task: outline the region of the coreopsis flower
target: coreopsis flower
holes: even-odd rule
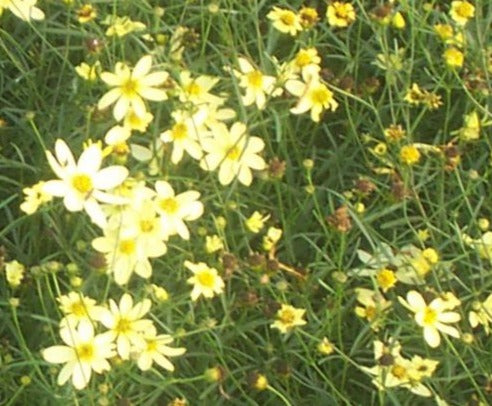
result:
[[[151,301],[147,299],[142,300],[134,305],[131,295],[124,293],[120,300],[119,305],[112,299],[109,300],[109,308],[103,313],[100,322],[110,330],[106,333],[110,336],[112,340],[116,340],[116,347],[118,355],[123,359],[128,359],[133,348],[137,349],[145,346],[145,341],[143,337],[145,332],[155,330],[152,320],[142,318],[149,312],[151,305]]]
[[[451,8],[449,12],[451,17],[457,24],[461,26],[465,26],[469,20],[474,17],[475,13],[475,7],[470,2],[466,1],[451,1]]]
[[[156,181],[155,186],[156,193],[155,200],[155,204],[156,210],[159,215],[163,232],[166,238],[173,235],[177,234],[183,239],[188,240],[190,236],[185,221],[193,221],[199,218],[203,214],[204,208],[203,204],[199,201],[200,193],[193,190],[176,195],[174,190],[168,182],[162,181]]]
[[[4,9],[8,9],[17,17],[25,21],[38,20],[43,20],[45,16],[43,11],[36,7],[37,0],[0,0],[0,15],[2,14]]]
[[[125,117],[123,123],[124,127],[128,128],[132,130],[138,131],[142,133],[146,132],[148,126],[152,121],[154,117],[150,112],[146,112],[143,116],[138,116],[131,107]]]
[[[42,204],[52,201],[53,196],[47,193],[43,190],[45,182],[41,181],[29,187],[23,188],[23,192],[25,195],[24,200],[20,206],[20,210],[29,215],[35,213]]]
[[[149,288],[149,289],[153,296],[156,302],[165,302],[169,300],[169,294],[165,288],[161,286],[159,286],[155,284],[151,284]]]
[[[276,312],[276,320],[271,324],[271,328],[275,328],[279,330],[283,334],[287,333],[291,331],[295,328],[307,324],[307,322],[303,318],[307,309],[297,308],[287,304],[282,304],[280,309]]]
[[[100,169],[103,158],[101,147],[97,144],[92,144],[83,151],[76,163],[72,153],[66,143],[61,139],[57,139],[55,145],[55,157],[50,151],[46,151],[48,162],[53,171],[60,179],[47,181],[43,186],[43,192],[52,196],[64,198],[63,202],[68,211],[75,212],[85,210],[93,222],[103,229],[107,225],[106,217],[99,203],[122,204],[127,200],[104,192],[122,184],[128,174],[128,170],[122,166],[111,166]]]
[[[62,295],[57,298],[60,310],[64,313],[64,317],[60,323],[60,328],[75,328],[82,322],[91,322],[99,321],[103,312],[105,311],[105,308],[97,305],[95,300],[78,292],[70,292],[66,295]]]
[[[378,285],[382,290],[383,292],[387,292],[387,291],[395,286],[397,282],[397,278],[394,271],[390,269],[386,268],[382,268],[377,272],[376,277],[376,281]]]
[[[312,27],[319,21],[319,17],[318,13],[316,9],[312,7],[307,7],[303,6],[299,11],[299,16],[300,22],[303,28],[308,29]]]
[[[267,215],[263,216],[257,211],[255,211],[245,222],[246,227],[252,232],[256,234],[257,233],[259,233],[264,226],[265,222],[270,218],[270,215]]]
[[[311,69],[302,71],[303,81],[297,80],[288,80],[285,85],[286,89],[293,95],[298,97],[299,99],[295,107],[291,108],[290,112],[294,114],[301,114],[311,110],[311,119],[315,122],[319,122],[321,114],[324,110],[329,109],[334,112],[337,108],[338,104],[334,98],[333,93],[321,80],[316,69]]]
[[[329,4],[327,10],[326,17],[330,26],[343,28],[346,27],[354,22],[356,18],[355,10],[352,4],[338,1]]]
[[[439,37],[445,44],[450,45],[456,45],[454,46],[462,47],[464,43],[464,37],[462,32],[457,32],[456,35],[452,26],[448,24],[434,24],[434,30]]]
[[[233,73],[239,81],[239,87],[245,89],[245,93],[241,99],[244,106],[249,106],[256,103],[257,108],[261,110],[266,107],[267,96],[274,97],[278,96],[282,94],[282,89],[277,87],[276,86],[277,79],[275,77],[266,75],[256,68],[246,59],[242,57],[238,57],[239,71],[234,69],[232,71]]]
[[[21,283],[24,277],[25,270],[25,266],[16,260],[15,260],[5,263],[5,272],[7,281],[9,285],[13,288],[18,287]]]
[[[222,240],[218,235],[214,235],[210,236],[207,235],[205,238],[206,239],[205,244],[205,251],[210,254],[224,249],[224,244]]]
[[[138,117],[144,117],[147,112],[144,99],[154,101],[162,101],[167,99],[167,94],[163,89],[157,88],[167,80],[169,74],[164,71],[160,71],[149,73],[152,66],[152,58],[149,54],[139,59],[132,71],[125,63],[119,62],[116,64],[114,73],[108,72],[103,72],[99,75],[103,81],[112,88],[98,101],[98,109],[102,110],[115,103],[113,110],[113,115],[117,121],[122,120],[128,113],[131,107]]]
[[[317,348],[318,352],[319,352],[324,355],[329,355],[333,353],[334,351],[335,346],[327,337],[323,337],[323,339],[318,343]]]
[[[105,35],[110,37],[112,36],[116,36],[120,38],[129,34],[133,32],[138,32],[146,29],[146,25],[139,21],[135,21],[131,20],[128,16],[120,17],[108,16],[102,23],[109,26],[107,30],[106,29]]]
[[[75,68],[76,73],[83,79],[91,82],[96,80],[98,76],[101,69],[101,65],[99,61],[97,61],[92,65],[90,65],[84,62],[77,66]]]
[[[406,24],[405,20],[401,12],[396,12],[393,16],[391,20],[391,24],[397,29],[401,29],[405,28]]]
[[[374,331],[378,331],[384,321],[384,316],[391,306],[391,302],[386,300],[378,291],[362,288],[356,288],[355,291],[357,296],[357,300],[360,305],[355,307],[355,313],[357,316],[367,320]]]
[[[294,36],[303,29],[299,15],[290,10],[277,7],[273,7],[273,9],[267,14],[267,18],[271,20],[273,24],[274,28],[283,33],[289,34],[292,36]]]
[[[413,83],[410,89],[408,89],[406,95],[405,94],[404,100],[413,105],[418,105],[424,102],[425,98],[425,91],[421,89],[419,85],[417,83]]]
[[[413,145],[405,145],[407,146],[403,146],[400,150],[399,156],[401,161],[405,164],[410,165],[414,165],[419,162],[421,155],[418,149]]]
[[[267,231],[267,234],[263,237],[262,244],[264,250],[266,251],[270,251],[278,242],[281,238],[283,233],[282,229],[274,227],[269,227]]]
[[[478,112],[474,111],[464,116],[464,123],[463,127],[459,131],[459,135],[462,140],[467,141],[477,140],[480,136],[481,124]]]
[[[151,329],[143,335],[144,344],[136,347],[136,356],[137,364],[140,370],[145,371],[149,370],[154,362],[163,368],[169,371],[174,371],[174,365],[169,361],[167,357],[174,357],[179,356],[185,353],[187,349],[183,348],[170,347],[167,345],[173,342],[173,338],[168,334],[157,335],[155,331]]]
[[[305,71],[312,72],[319,72],[321,68],[320,65],[321,59],[316,48],[312,47],[310,48],[306,48],[300,49],[294,58],[290,63],[292,73],[301,73]]]
[[[193,114],[183,111],[175,111],[171,113],[175,123],[172,128],[160,134],[161,141],[165,143],[172,143],[173,148],[171,155],[171,162],[176,165],[181,161],[185,151],[193,158],[198,160],[202,158],[203,153],[202,146],[203,139],[210,136],[210,132],[204,125],[208,113],[206,109],[200,109]]]
[[[424,378],[432,376],[439,362],[429,359],[425,359],[419,356],[415,356],[410,360],[405,358],[400,354],[401,346],[399,342],[390,337],[389,343],[385,344],[378,340],[373,341],[374,349],[374,354],[377,365],[371,368],[363,367],[362,370],[373,376],[372,382],[379,390],[383,391],[387,389],[398,387],[406,388],[416,395],[427,397],[432,396],[432,392],[421,382]]]
[[[240,122],[235,122],[228,131],[226,124],[218,124],[212,129],[213,137],[202,140],[202,145],[205,155],[201,161],[200,165],[202,169],[210,171],[214,170],[219,166],[219,182],[223,185],[228,185],[237,177],[241,184],[248,186],[252,183],[253,177],[251,169],[258,170],[262,170],[266,168],[266,163],[258,153],[262,151],[265,145],[262,139],[258,137],[248,135],[246,125]]]
[[[414,318],[418,325],[423,327],[424,339],[432,348],[438,347],[441,340],[439,332],[458,338],[460,335],[457,329],[449,324],[457,322],[461,319],[460,313],[448,311],[454,309],[457,304],[444,300],[440,297],[436,298],[427,304],[421,294],[413,290],[407,293],[406,300],[399,296],[398,298],[401,304],[414,313]]]
[[[490,324],[492,324],[492,293],[483,302],[475,301],[472,305],[472,309],[468,315],[468,321],[472,328],[476,328],[480,325],[482,325],[487,336],[491,333]]]
[[[58,364],[65,364],[58,376],[57,381],[58,385],[62,385],[72,378],[72,382],[75,388],[80,390],[86,387],[90,380],[93,371],[100,374],[105,371],[109,371],[111,367],[107,359],[115,355],[114,348],[113,337],[108,333],[94,335],[94,328],[90,322],[82,322],[76,329],[70,328],[61,328],[60,335],[63,341],[67,345],[58,345],[47,348],[42,351],[43,358],[48,362]]]
[[[464,60],[464,56],[463,52],[462,52],[456,48],[452,47],[446,49],[443,55],[443,57],[447,65],[452,68],[459,68],[463,66]]]
[[[198,106],[205,104],[212,104],[219,105],[223,104],[223,99],[210,93],[210,90],[219,82],[219,78],[203,75],[199,76],[196,78],[192,78],[189,71],[185,70],[180,73],[179,79],[178,96],[180,101],[184,103],[188,102]]]
[[[202,295],[206,298],[211,298],[223,292],[225,284],[223,280],[216,269],[210,267],[206,264],[202,262],[197,263],[193,263],[189,261],[185,261],[183,265],[193,273],[192,277],[188,278],[187,283],[193,285],[193,289],[191,295],[192,300],[195,301]]]
[[[404,138],[406,134],[406,132],[401,125],[399,125],[391,124],[389,127],[384,130],[384,135],[386,139],[390,142],[396,142]]]
[[[77,21],[82,24],[84,24],[93,20],[97,17],[97,11],[96,9],[93,5],[89,4],[84,4],[78,9],[76,13],[77,15]]]

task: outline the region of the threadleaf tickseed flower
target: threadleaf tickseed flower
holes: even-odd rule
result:
[[[193,285],[193,289],[191,295],[192,300],[195,301],[202,295],[206,298],[211,298],[218,294],[222,293],[225,285],[222,279],[215,268],[211,268],[206,264],[202,262],[198,263],[193,263],[189,261],[185,261],[184,266],[190,270],[194,275],[187,280],[187,283]]]
[[[276,318],[275,322],[271,324],[271,328],[276,328],[282,333],[286,333],[292,330],[296,327],[305,325],[307,323],[303,318],[306,311],[305,309],[297,308],[287,304],[282,304],[281,308],[277,311]]]
[[[267,18],[271,20],[273,23],[274,28],[283,33],[289,34],[294,37],[300,31],[302,31],[302,27],[300,18],[297,14],[290,10],[277,7],[273,7],[273,9],[267,14]]]

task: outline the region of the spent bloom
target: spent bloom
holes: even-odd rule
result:
[[[421,294],[414,290],[407,292],[406,300],[401,297],[398,298],[401,304],[414,313],[414,318],[418,325],[423,327],[424,339],[432,348],[438,347],[441,340],[439,332],[458,338],[460,335],[457,329],[449,324],[458,322],[461,318],[460,313],[448,311],[453,309],[460,304],[460,300],[445,300],[441,297],[437,297],[427,304]]]
[[[138,117],[144,117],[147,112],[144,99],[154,101],[162,101],[167,99],[167,92],[157,87],[164,83],[168,78],[169,74],[164,71],[160,71],[149,73],[152,66],[152,58],[149,54],[139,59],[132,71],[125,63],[119,62],[116,64],[114,73],[108,72],[103,72],[99,75],[103,81],[112,88],[98,101],[98,108],[102,110],[115,103],[113,110],[114,118],[118,121],[122,120],[131,108]]]
[[[107,359],[115,356],[113,339],[110,334],[104,333],[105,334],[94,335],[94,328],[90,322],[82,322],[76,329],[70,328],[64,328],[60,330],[60,335],[63,341],[67,345],[58,345],[47,348],[42,351],[43,358],[48,362],[58,364],[65,364],[58,375],[57,381],[58,385],[62,385],[72,378],[72,382],[75,388],[80,390],[86,387],[90,380],[93,371],[100,374],[111,369],[110,365]]]
[[[273,9],[267,14],[267,18],[271,20],[273,23],[274,28],[283,33],[289,34],[293,36],[297,35],[297,33],[303,29],[299,15],[290,10],[277,7],[273,7]]]
[[[10,10],[15,16],[25,21],[38,20],[43,20],[45,16],[43,11],[36,7],[37,0],[0,0],[0,15],[2,14],[4,9]]]
[[[200,164],[201,168],[205,170],[211,171],[219,167],[219,182],[223,185],[228,185],[237,177],[242,184],[248,186],[252,183],[253,177],[251,169],[258,170],[262,170],[266,168],[266,163],[258,153],[262,151],[265,145],[262,139],[258,137],[248,135],[246,125],[240,122],[236,122],[231,126],[230,131],[225,124],[218,124],[212,128],[214,136],[203,140],[202,145],[206,155],[203,158]]]
[[[100,169],[103,158],[101,147],[97,144],[92,144],[83,151],[76,163],[72,153],[66,143],[61,139],[57,139],[55,146],[55,157],[50,151],[46,151],[48,162],[52,169],[59,179],[47,181],[43,186],[43,192],[52,196],[61,197],[67,210],[74,212],[85,210],[93,222],[102,228],[106,226],[106,217],[99,203],[120,204],[125,203],[125,199],[104,192],[122,184],[128,174],[128,170],[122,166],[112,166]]]
[[[271,324],[271,328],[275,328],[284,334],[294,329],[295,327],[300,326],[307,324],[303,317],[306,311],[305,309],[300,308],[296,308],[290,305],[286,304],[282,304],[276,315],[276,320]]]
[[[146,345],[143,336],[144,332],[154,329],[152,321],[147,319],[142,318],[149,312],[151,305],[150,299],[145,299],[139,302],[134,305],[132,297],[128,293],[124,293],[120,300],[119,305],[112,299],[109,300],[109,308],[102,314],[101,323],[109,330],[108,334],[112,340],[116,340],[117,352],[122,359],[128,359],[133,346],[139,348]]]
[[[328,5],[326,16],[328,21],[329,26],[340,27],[346,27],[354,22],[356,18],[355,10],[352,4],[338,1],[336,1]]]
[[[223,280],[216,269],[210,267],[206,264],[202,262],[197,263],[193,263],[189,261],[185,261],[183,265],[193,273],[192,277],[188,278],[187,283],[193,285],[193,289],[191,295],[192,300],[195,301],[202,295],[206,298],[211,298],[218,294],[222,293],[225,285]]]

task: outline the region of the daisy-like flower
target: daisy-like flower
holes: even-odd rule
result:
[[[122,120],[131,108],[138,117],[144,117],[147,112],[144,99],[155,101],[162,101],[167,99],[167,95],[165,91],[156,87],[163,84],[167,79],[169,75],[166,71],[150,72],[152,65],[152,58],[149,54],[140,59],[132,71],[126,64],[119,62],[116,64],[114,73],[108,72],[102,72],[100,76],[103,81],[113,88],[101,97],[98,103],[98,107],[101,111],[114,103],[113,114],[117,121]]]
[[[352,4],[338,1],[336,1],[328,5],[326,17],[327,15],[328,24],[331,26],[344,28],[351,24],[355,21],[356,17],[355,11]]]
[[[378,331],[383,323],[385,314],[387,313],[391,306],[391,302],[386,300],[378,291],[362,288],[356,288],[355,291],[357,296],[357,300],[360,305],[355,307],[355,314],[360,317],[365,319],[369,322],[371,327],[374,331]]]
[[[300,18],[297,14],[290,10],[277,7],[273,7],[273,9],[267,14],[267,18],[273,22],[273,26],[279,31],[294,36],[303,29]]]
[[[264,226],[265,222],[270,218],[270,214],[263,216],[262,216],[260,212],[256,211],[245,221],[245,223],[246,227],[252,232],[256,234],[259,233]]]
[[[204,209],[203,204],[199,201],[200,193],[192,190],[176,195],[174,190],[168,182],[162,181],[157,181],[155,185],[156,192],[155,203],[157,212],[160,216],[163,233],[167,238],[177,233],[183,239],[188,240],[190,236],[189,231],[184,221],[192,221],[198,219],[203,213]]]
[[[454,47],[449,47],[451,48],[446,49],[444,53],[443,52],[443,57],[447,65],[452,68],[459,68],[463,66],[464,60],[464,56],[463,52]]]
[[[202,75],[192,79],[190,72],[185,70],[180,73],[180,85],[178,89],[178,96],[180,101],[184,103],[188,102],[198,106],[205,104],[223,105],[223,99],[210,93],[210,90],[219,82],[219,78],[215,78],[210,76]]]
[[[275,328],[284,334],[293,330],[295,327],[300,326],[307,324],[307,322],[303,318],[306,311],[305,309],[297,308],[287,304],[282,304],[280,309],[277,311],[276,318],[275,322],[271,324],[271,328]]]
[[[458,25],[463,26],[467,25],[468,20],[474,17],[475,11],[475,7],[470,2],[466,1],[451,1],[451,8],[449,12],[451,17]]]
[[[174,371],[174,365],[169,361],[167,357],[174,357],[179,356],[185,353],[187,349],[180,347],[181,348],[170,347],[167,345],[173,342],[173,338],[169,335],[165,334],[160,335],[156,335],[155,329],[147,332],[143,337],[145,343],[141,348],[137,347],[136,360],[137,358],[137,364],[140,370],[145,371],[149,370],[154,362],[163,368],[169,371]]]
[[[37,0],[0,0],[0,15],[2,14],[4,9],[8,9],[17,17],[25,21],[38,20],[43,20],[45,16],[43,11],[36,7]]]
[[[128,175],[128,170],[122,166],[112,166],[100,169],[104,155],[99,145],[93,144],[84,150],[77,163],[67,145],[62,139],[57,139],[55,146],[55,157],[50,151],[46,151],[46,155],[51,168],[60,180],[49,180],[43,186],[43,192],[53,196],[64,198],[63,202],[68,211],[75,212],[85,210],[93,222],[103,229],[106,225],[106,217],[99,203],[122,204],[127,200],[104,192],[114,188],[122,183]]]
[[[475,328],[481,325],[484,327],[485,334],[488,336],[490,333],[490,324],[492,324],[492,294],[490,294],[484,302],[475,301],[472,305],[472,311],[470,311],[468,316],[468,320],[472,328]]]
[[[432,348],[438,347],[441,340],[439,332],[449,335],[456,338],[460,336],[459,331],[448,324],[460,321],[461,317],[458,312],[450,312],[457,304],[455,301],[451,302],[443,299],[440,297],[436,298],[427,304],[421,294],[413,290],[407,293],[406,300],[398,296],[400,303],[415,314],[414,318],[418,325],[423,327],[424,339]]]
[[[257,108],[261,110],[265,108],[266,104],[266,96],[276,97],[282,94],[282,89],[274,87],[277,81],[276,77],[265,75],[259,70],[254,67],[246,58],[238,57],[239,71],[234,69],[232,71],[233,73],[239,81],[239,87],[244,88],[245,92],[241,99],[244,106],[249,106],[256,103]]]
[[[100,320],[105,308],[97,305],[95,300],[78,292],[70,292],[66,295],[63,295],[57,298],[60,310],[64,313],[64,317],[60,323],[61,328],[76,328],[81,322],[92,322]]]
[[[192,115],[185,111],[175,111],[171,114],[175,122],[172,128],[160,134],[160,139],[165,143],[173,143],[173,148],[170,161],[174,164],[179,163],[182,159],[185,151],[193,158],[198,160],[202,157],[203,153],[200,140],[211,135],[204,125],[207,115],[207,109],[201,109]]]
[[[197,263],[193,263],[189,261],[185,261],[184,266],[190,270],[194,275],[187,280],[187,283],[193,285],[193,289],[191,295],[192,300],[195,301],[202,295],[206,298],[211,298],[223,292],[224,286],[224,282],[215,268],[211,268],[206,264],[202,262]]]
[[[58,385],[62,385],[72,378],[72,382],[75,388],[80,390],[86,387],[90,380],[93,371],[100,374],[111,369],[110,365],[107,359],[115,355],[114,348],[113,337],[106,333],[94,336],[94,328],[90,322],[81,322],[77,329],[67,328],[60,329],[60,336],[66,345],[59,345],[50,347],[42,351],[43,358],[48,362],[58,364],[65,364],[58,376],[57,381]]]
[[[320,67],[321,59],[316,48],[312,47],[313,48],[304,48],[299,50],[295,57],[290,63],[292,67],[292,72],[297,73],[303,72],[306,70],[309,72],[319,72],[321,68]]]
[[[151,320],[142,318],[149,312],[151,305],[150,299],[146,299],[133,305],[133,299],[127,292],[120,298],[119,307],[113,299],[109,299],[109,309],[106,309],[101,318],[101,322],[105,327],[109,329],[108,335],[114,340],[116,340],[117,352],[122,359],[129,359],[130,354],[132,347],[141,348],[145,346],[145,341],[143,337],[145,331],[156,330]]]
[[[295,96],[299,97],[298,104],[289,111],[294,114],[301,114],[311,110],[311,119],[316,122],[320,122],[320,116],[323,111],[327,109],[334,111],[338,108],[338,104],[334,98],[333,93],[323,82],[321,82],[316,68],[312,69],[304,69],[302,75],[304,81],[296,80],[288,80],[285,85],[286,89]]]
[[[203,140],[202,146],[206,154],[200,164],[202,169],[210,171],[214,170],[220,166],[219,171],[219,182],[223,185],[227,185],[231,183],[236,176],[242,184],[248,186],[251,184],[253,177],[251,169],[260,170],[265,169],[266,164],[262,157],[257,154],[264,149],[264,143],[262,139],[254,136],[248,136],[246,125],[240,122],[236,122],[231,127],[229,131],[224,124],[215,125],[212,131],[214,136]]]
[[[84,62],[77,66],[75,68],[76,73],[82,78],[88,81],[92,82],[96,80],[98,76],[101,66],[99,60],[92,65],[90,65]]]
[[[53,196],[44,192],[43,189],[45,182],[41,181],[32,186],[23,189],[23,193],[25,194],[24,200],[21,204],[19,209],[29,215],[35,213],[41,205],[48,202],[52,200]]]
[[[125,117],[123,123],[124,127],[143,133],[146,132],[148,126],[152,121],[154,117],[150,112],[146,112],[143,116],[138,116],[131,107]]]

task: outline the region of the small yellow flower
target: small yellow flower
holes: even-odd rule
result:
[[[39,206],[52,200],[52,196],[44,192],[43,188],[45,182],[41,181],[36,184],[30,187],[24,188],[22,192],[25,194],[24,201],[20,204],[20,209],[27,214],[32,214],[38,210]]]
[[[263,241],[263,247],[265,251],[270,251],[280,239],[283,233],[281,229],[273,227],[269,227],[268,232],[267,230],[267,235],[264,236]]]
[[[155,284],[151,284],[150,287],[153,295],[158,302],[164,302],[168,300],[169,300],[169,295],[165,288],[162,287]]]
[[[15,260],[5,263],[5,268],[6,278],[9,285],[13,288],[15,288],[19,286],[24,277],[25,269],[24,265]]]
[[[407,92],[404,98],[404,100],[413,105],[417,105],[423,102],[425,98],[425,91],[422,90],[417,83],[413,83],[411,88],[407,90]]]
[[[405,164],[409,165],[413,165],[417,163],[420,159],[420,153],[416,147],[412,145],[406,145],[408,146],[403,146],[400,150],[400,160]]]
[[[256,234],[257,233],[259,233],[264,226],[264,224],[270,217],[270,215],[263,216],[257,211],[255,211],[245,222],[246,227],[252,232]]]
[[[405,28],[406,24],[405,20],[403,16],[400,12],[396,12],[393,16],[391,22],[392,26],[398,29],[402,29]]]
[[[89,22],[93,20],[97,17],[97,10],[90,4],[85,4],[77,10],[77,19],[79,23],[83,24]]]
[[[205,244],[205,249],[208,254],[213,253],[224,249],[224,244],[222,240],[218,235],[215,235],[209,236],[207,234]]]
[[[434,30],[440,38],[442,40],[446,42],[447,41],[454,37],[454,31],[452,26],[448,24],[437,24],[435,25],[434,26]]]
[[[334,351],[334,345],[327,337],[323,337],[322,341],[318,344],[317,349],[321,354],[325,355],[329,355],[333,353]]]
[[[272,20],[274,28],[283,33],[289,34],[293,36],[297,35],[298,31],[302,31],[302,27],[300,17],[292,11],[287,9],[283,9],[278,7],[273,7],[273,10],[268,13],[267,16],[268,19]]]
[[[107,36],[113,36],[122,37],[132,32],[136,32],[140,31],[145,30],[146,26],[144,23],[137,21],[133,21],[128,17],[113,17],[109,16],[103,23],[109,26],[105,34]]]
[[[444,58],[447,65],[452,68],[459,68],[463,66],[464,60],[464,53],[459,50],[456,48],[453,47],[446,49],[443,55]]]
[[[218,294],[222,293],[225,285],[223,280],[220,276],[215,268],[212,268],[202,262],[198,263],[193,263],[189,261],[185,261],[184,264],[194,275],[187,280],[187,283],[194,285],[191,295],[192,301],[196,301],[201,294],[206,298],[211,298]]]
[[[354,22],[356,18],[355,10],[352,4],[338,1],[336,1],[329,5],[327,11],[326,15],[330,26],[339,27],[346,27]]]
[[[309,7],[302,7],[299,11],[299,15],[300,21],[302,26],[307,29],[312,27],[318,22],[319,18],[318,13],[315,8]]]
[[[95,81],[97,78],[101,69],[101,65],[99,61],[98,61],[91,65],[90,65],[84,62],[77,66],[75,68],[76,73],[82,78],[88,81]]]
[[[306,325],[307,323],[303,318],[306,311],[305,309],[296,308],[290,305],[282,304],[281,309],[278,310],[276,316],[276,320],[271,326],[272,328],[276,328],[282,333],[286,333],[298,326]]]
[[[480,132],[481,126],[480,119],[477,112],[474,111],[464,116],[464,124],[463,128],[459,131],[460,138],[466,141],[470,141],[478,139],[480,136]]]
[[[402,127],[401,125],[397,125],[393,124],[384,130],[384,135],[387,140],[391,142],[396,142],[400,140],[405,137],[406,133],[406,132]]]
[[[397,279],[395,273],[391,270],[386,268],[382,268],[377,272],[376,276],[376,280],[378,284],[379,288],[380,286],[384,293],[385,292],[394,287],[397,281]]]
[[[449,13],[451,17],[458,25],[463,26],[467,24],[468,20],[474,17],[475,12],[475,8],[470,2],[466,1],[452,1],[451,8]]]
[[[422,251],[422,255],[430,264],[434,265],[438,263],[439,261],[439,255],[435,249],[431,248],[427,248]]]

